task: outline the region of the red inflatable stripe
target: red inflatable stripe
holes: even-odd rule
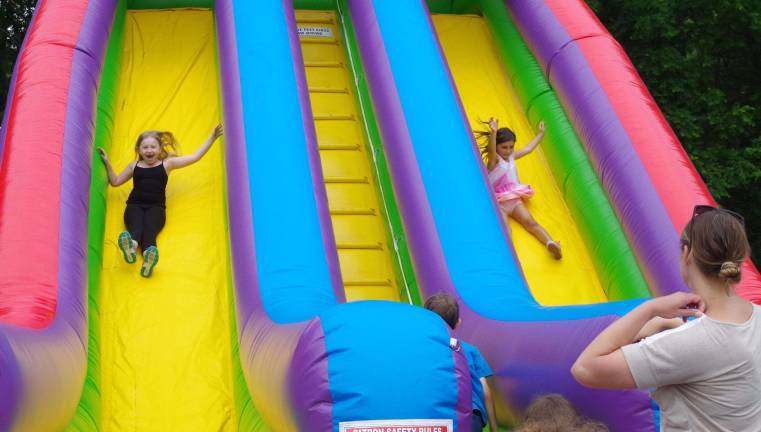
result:
[[[55,315],[58,280],[58,251],[60,203],[60,180],[62,169],[63,140],[69,82],[73,54],[88,3],[80,0],[40,1],[34,22],[28,31],[26,45],[18,60],[17,82],[9,113],[0,169],[0,314],[0,322],[26,327],[39,328],[46,326]]]
[[[604,91],[633,144],[635,149],[659,195],[676,230],[680,232],[690,218],[694,204],[715,204],[715,201],[626,54],[583,1],[546,0],[547,5],[579,47]],[[739,294],[755,303],[761,304],[761,276],[749,259],[743,265],[743,282],[736,288]]]

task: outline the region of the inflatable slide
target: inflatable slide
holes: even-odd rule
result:
[[[291,3],[88,1],[40,1],[17,64],[3,131],[3,243],[2,322],[0,326],[0,430],[331,430],[348,421],[384,419],[440,419],[452,428],[469,421],[470,387],[465,357],[450,348],[450,333],[438,316],[397,301],[410,298],[404,261],[395,250],[403,239],[388,220],[394,199],[380,202],[382,180],[369,153],[354,90],[348,91],[349,62],[319,52],[307,62],[340,64],[327,78],[305,70]],[[225,124],[225,137],[198,165],[173,173],[167,190],[168,224],[158,239],[162,260],[150,280],[139,277],[137,267],[124,263],[115,244],[129,187],[109,188],[94,148],[104,147],[117,169],[134,159],[135,135],[146,129],[172,130],[180,140],[182,153],[192,152],[219,121]],[[333,86],[347,91],[341,100],[314,101],[314,118],[308,93],[333,95]],[[350,299],[391,299],[395,302],[360,302],[344,305],[344,286]],[[423,362],[406,361],[399,354],[427,360]]]
[[[601,420],[617,431],[657,430],[657,411],[646,391],[595,391],[579,386],[568,372],[573,361],[595,334],[647,297],[686,289],[678,274],[678,235],[694,204],[714,201],[623,52],[581,0],[440,0],[393,2],[382,0],[39,0],[14,70],[0,136],[0,431],[204,430],[345,431],[384,426],[469,430],[471,390],[466,358],[449,344],[452,335],[478,346],[494,370],[499,423],[510,427],[535,395],[562,392],[587,416]],[[220,121],[226,134],[199,163],[171,174],[167,192],[167,224],[158,239],[162,258],[151,278],[140,278],[137,266],[125,263],[116,244],[129,186],[110,187],[95,148],[105,148],[117,171],[135,159],[135,137],[147,129],[170,130],[180,139],[180,154],[191,153]],[[539,120],[548,131],[538,151],[518,161],[519,174],[538,191],[528,208],[562,242],[565,258],[556,262],[523,228],[501,218],[491,192],[474,132],[492,115],[517,132],[518,146],[531,140]],[[439,291],[459,299],[463,324],[454,335],[436,315],[412,305]],[[748,261],[739,291],[754,302],[761,302],[761,277]]]

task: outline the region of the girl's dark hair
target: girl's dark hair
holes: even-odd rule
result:
[[[712,210],[693,217],[682,233],[682,243],[689,248],[699,270],[706,276],[723,280],[730,284],[738,284],[741,279],[741,265],[750,253],[750,247],[743,224],[734,216],[726,211],[718,210]]]
[[[478,144],[481,149],[481,151],[484,155],[488,150],[488,140],[490,135],[490,131],[488,128],[488,122],[480,122],[487,125],[487,130],[478,130],[474,131],[475,137]],[[496,143],[499,144],[510,141],[517,141],[517,138],[514,132],[510,129],[506,127],[502,127],[497,130],[496,139]]]
[[[426,300],[424,304],[424,308],[437,314],[448,324],[451,329],[455,328],[459,319],[459,306],[456,300],[447,294],[443,293],[439,293],[433,295]]]

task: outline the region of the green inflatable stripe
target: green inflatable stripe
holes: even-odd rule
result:
[[[503,63],[527,116],[533,125],[544,119],[547,126],[547,137],[542,148],[583,238],[589,249],[602,286],[610,300],[618,300],[647,297],[650,292],[632,251],[607,197],[564,111],[541,70],[511,19],[502,0],[481,0],[483,15],[491,29]]]
[[[232,275],[232,263],[228,260],[228,273],[229,277],[228,284],[228,298],[230,299],[229,312],[231,350],[233,381],[234,399],[236,415],[238,422],[238,430],[244,431],[261,432],[270,431],[254,404],[252,400],[246,383],[243,369],[240,362],[240,353],[238,341],[237,326],[237,317],[235,303],[235,293]],[[229,249],[229,237],[228,239],[228,251]],[[226,225],[229,218],[226,218]],[[226,189],[225,196],[227,196]]]
[[[157,9],[180,8],[213,8],[214,0],[129,0],[128,5],[128,9]]]
[[[294,0],[293,5],[294,10],[336,10],[336,0]]]
[[[126,0],[120,0],[117,5],[101,76],[98,93],[94,140],[91,165],[92,167],[88,221],[88,259],[87,263],[88,279],[88,369],[79,404],[66,431],[98,431],[101,417],[100,378],[100,333],[99,294],[103,252],[106,207],[107,175],[96,149],[100,146],[109,151],[113,126],[113,113],[115,109],[119,78],[119,70],[124,32],[126,8]]]
[[[351,63],[350,67],[357,84],[356,100],[362,114],[366,128],[369,150],[373,156],[372,164],[378,183],[380,195],[383,201],[386,219],[389,223],[390,233],[389,244],[396,247],[396,261],[392,259],[400,288],[400,299],[407,299],[409,303],[421,306],[422,301],[414,274],[413,267],[398,208],[395,199],[387,164],[382,146],[382,141],[372,107],[372,100],[370,96],[358,48],[354,29],[349,16],[348,0],[337,0],[336,6],[338,18],[345,38],[346,53]],[[403,289],[406,284],[407,290]]]
[[[430,12],[440,14],[475,14],[481,11],[480,10],[477,0],[427,0],[426,2]]]

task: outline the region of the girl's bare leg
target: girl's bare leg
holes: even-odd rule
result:
[[[537,223],[523,203],[518,203],[510,215],[529,231],[533,236],[539,240],[542,244],[546,246],[555,259],[559,259],[562,257],[562,253],[559,244],[551,239],[547,231],[542,226]]]

